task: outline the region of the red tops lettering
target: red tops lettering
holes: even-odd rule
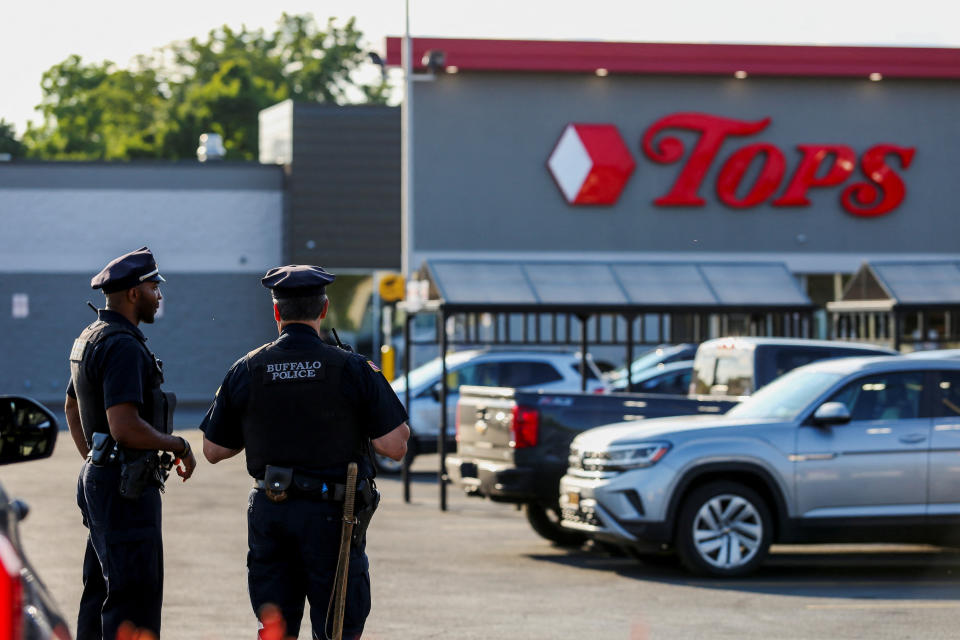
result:
[[[761,132],[773,122],[770,117],[755,121],[740,120],[700,113],[678,113],[663,117],[647,129],[642,140],[642,150],[649,159],[660,164],[674,164],[687,156],[670,191],[653,202],[659,206],[702,206],[707,203],[700,193],[704,180],[725,141],[745,138]],[[719,200],[731,208],[746,209],[770,200],[780,189],[787,171],[787,161],[784,153],[774,145],[766,142],[755,142],[741,147],[729,156],[720,169],[716,183],[716,194]],[[843,189],[840,200],[845,210],[853,215],[865,217],[881,216],[897,208],[906,196],[906,185],[888,161],[898,162],[901,170],[909,169],[916,149],[892,144],[877,144],[864,152],[860,160],[860,168],[866,180],[854,182]],[[856,153],[848,146],[840,144],[797,144],[800,160],[784,189],[771,203],[778,207],[810,206],[808,194],[811,189],[833,187],[845,183],[854,172],[857,162]],[[670,129],[696,132],[698,137],[689,154],[682,139],[668,134]],[[759,173],[750,186],[742,184],[748,170],[759,157],[762,163]]]

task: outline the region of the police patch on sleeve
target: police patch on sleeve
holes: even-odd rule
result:
[[[377,367],[375,363],[371,360],[366,360],[367,363],[374,372],[380,373],[381,369]]]
[[[74,341],[69,358],[72,361],[81,362],[85,351],[88,344],[86,340],[82,340],[78,338]]]
[[[324,372],[321,361],[294,361],[270,363],[262,367],[264,384],[318,380],[324,378]]]

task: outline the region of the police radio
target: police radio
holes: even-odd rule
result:
[[[337,347],[343,350],[351,353],[355,352],[353,348],[349,345],[342,343],[337,333],[336,329],[331,327],[331,331],[334,338],[336,342]]]

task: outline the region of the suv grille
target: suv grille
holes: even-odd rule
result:
[[[561,509],[561,516],[563,520],[584,524],[596,527],[602,527],[602,524],[593,509],[585,509],[567,505]]]

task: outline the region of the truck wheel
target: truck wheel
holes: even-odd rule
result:
[[[374,454],[375,461],[378,473],[386,475],[396,475],[401,473],[402,467],[402,461],[397,461],[385,456],[378,454]],[[407,454],[405,455],[408,465],[412,465],[413,461],[417,454],[416,450],[416,446],[411,438],[408,442]]]
[[[536,533],[542,537],[560,546],[578,547],[586,541],[587,536],[583,533],[563,528],[560,523],[559,509],[555,507],[545,507],[537,503],[526,503],[525,510],[527,520]]]
[[[764,501],[755,491],[741,484],[730,482],[715,482],[696,489],[687,497],[681,509],[678,520],[675,547],[685,568],[697,574],[723,577],[742,576],[755,570],[766,557],[772,538],[772,521],[769,509]]]

